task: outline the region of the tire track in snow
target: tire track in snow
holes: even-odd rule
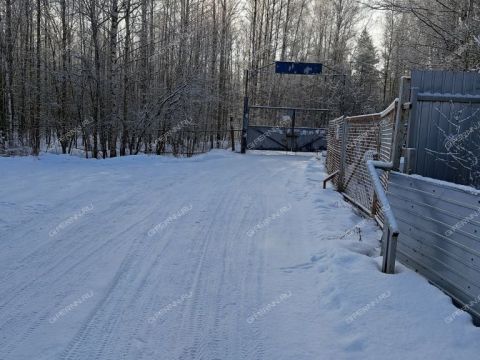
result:
[[[28,300],[29,298],[37,296],[34,294],[28,294],[28,296],[23,294],[25,291],[32,290],[42,294],[42,288],[47,287],[53,283],[58,284],[60,279],[64,279],[66,274],[72,272],[79,265],[83,265],[88,268],[86,262],[87,259],[93,259],[91,255],[99,254],[99,251],[105,249],[121,235],[125,234],[131,230],[138,228],[140,223],[147,222],[143,219],[133,223],[125,229],[121,230],[101,244],[90,248],[88,253],[83,256],[67,269],[63,269],[59,272],[58,276],[43,284],[43,285],[39,290],[38,282],[45,281],[44,279],[58,267],[67,260],[71,258],[71,254],[68,254],[47,270],[25,284],[20,286],[10,297],[7,301],[0,306],[0,312],[10,303],[21,295]],[[126,243],[130,241],[129,237],[125,237],[121,244]],[[150,216],[157,211],[155,210],[149,212]],[[0,325],[1,330],[5,325]],[[11,316],[11,312],[9,312],[7,316]],[[79,248],[75,248],[78,252]],[[94,261],[91,260],[89,263]]]
[[[205,316],[204,311],[205,304],[201,304],[200,300],[203,294],[202,290],[205,291],[206,286],[200,287],[200,285],[203,280],[201,276],[204,269],[204,264],[208,248],[215,232],[215,225],[218,221],[217,217],[221,214],[224,214],[221,208],[225,201],[225,197],[224,197],[218,201],[214,213],[213,211],[214,216],[211,221],[204,238],[204,242],[202,252],[197,263],[191,290],[193,294],[193,300],[190,306],[187,307],[184,312],[185,315],[182,320],[177,340],[181,338],[185,339],[185,332],[193,336],[193,343],[189,345],[182,344],[177,342],[177,347],[180,347],[178,359],[180,360],[187,359],[195,359],[200,343],[200,337],[205,335],[201,328],[201,325]]]
[[[52,259],[56,259],[56,266],[64,260],[77,253],[89,245],[96,245],[94,241],[86,242],[68,242],[67,237],[80,231],[84,231],[87,224],[79,222],[74,224],[63,232],[60,237],[56,237],[51,241],[44,244],[48,248],[41,247],[23,258],[16,263],[13,270],[4,274],[4,278],[11,281],[11,276],[17,274],[22,268],[32,268],[32,264],[33,260],[40,260],[40,263],[35,263],[35,270],[36,274],[43,265],[49,266],[48,272],[51,268]],[[139,188],[138,191],[129,193],[122,198],[104,207],[103,211],[99,213],[97,209],[94,215],[97,218],[112,218],[112,209],[124,209],[126,201],[134,198],[138,198],[142,192]],[[107,203],[106,199],[97,199],[96,202],[103,203]],[[128,230],[123,229],[115,235],[120,235]],[[12,289],[7,289],[5,293],[10,293]],[[3,284],[3,278],[0,278],[0,284]],[[16,283],[14,289],[18,286],[17,281]],[[76,198],[81,198],[81,195]],[[115,228],[115,225],[110,227]]]
[[[87,338],[98,339],[102,339],[100,348],[96,352],[95,359],[113,359],[117,356],[112,351],[118,348],[117,343],[125,341],[125,339],[120,339],[110,344],[109,341],[112,336],[117,325],[121,320],[122,309],[127,310],[135,303],[140,302],[143,297],[148,285],[148,277],[155,273],[153,270],[159,262],[159,257],[153,259],[150,264],[144,264],[145,259],[147,259],[149,254],[154,253],[156,249],[151,248],[152,238],[142,238],[136,245],[135,250],[131,251],[120,267],[115,280],[106,293],[107,293],[106,299],[102,302],[101,309],[97,309],[88,323],[69,347],[73,350],[68,350],[65,354],[67,359],[85,358],[86,355],[91,359],[90,350],[87,346],[86,351],[80,350],[81,345],[88,344]],[[159,254],[172,243],[174,237],[170,237],[164,245],[159,242],[158,246],[163,248],[156,251]],[[143,309],[144,316],[142,320],[146,319],[146,315],[151,309]],[[143,277],[136,276],[137,273],[144,274]],[[107,342],[109,352],[105,353]],[[70,353],[75,354],[70,357]],[[104,323],[103,327],[99,326]],[[131,296],[129,300],[127,296]],[[136,335],[134,331],[132,335]]]
[[[142,239],[135,244],[135,249],[124,259],[111,284],[105,293],[105,295],[93,311],[78,333],[63,352],[61,358],[66,360],[69,359],[97,359],[102,358],[109,359],[112,357],[103,357],[103,352],[111,336],[115,324],[119,319],[120,309],[124,302],[123,298],[117,294],[118,291],[122,293],[124,289],[128,289],[128,277],[141,250]],[[95,348],[90,347],[93,342],[87,341],[90,338],[101,343]]]
[[[238,265],[239,260],[245,262],[248,258],[232,253],[227,257],[229,246],[236,245],[242,249],[246,231],[252,226],[251,221],[246,221],[248,212],[244,212],[240,222],[236,223],[235,219],[239,215],[236,209],[241,193],[236,193],[234,199],[227,202],[230,206],[221,210],[221,213],[231,215],[228,219],[212,223],[218,228],[212,227],[208,234],[224,232],[223,224],[228,223],[227,235],[222,242],[223,247],[214,246],[216,251],[208,254],[209,263],[217,263],[222,264],[221,272],[217,267],[210,272],[219,276],[214,279],[208,277],[209,272],[203,267],[199,268],[197,285],[204,281],[203,291],[198,293],[198,299],[209,299],[212,295],[211,288],[216,295],[214,299],[215,306],[209,314],[204,314],[206,307],[208,310],[208,304],[198,300],[192,305],[190,317],[185,318],[189,323],[186,331],[183,323],[180,332],[193,336],[193,341],[188,345],[184,345],[177,359],[222,359],[238,355],[240,351],[236,348],[229,349],[227,340],[244,333],[235,333],[237,321],[239,317],[238,302],[240,295],[237,289],[233,294],[225,288],[227,276],[225,259],[236,259],[237,263],[233,263],[233,273],[237,275],[243,274],[244,266]],[[249,347],[255,349],[252,359],[261,359],[261,345],[259,345],[259,336],[251,339]],[[228,298],[236,299],[237,305],[230,311],[225,311],[227,305],[235,301]],[[263,174],[256,172],[256,176],[249,178],[253,181],[257,181]],[[215,214],[220,213],[216,209]],[[231,276],[227,279],[232,281]]]
[[[112,298],[121,298],[122,294],[131,296],[130,301],[126,307],[127,300],[111,303],[105,302],[101,307],[109,310],[113,308],[114,310],[109,311],[109,315],[104,315],[100,318],[94,318],[89,321],[89,324],[102,323],[107,324],[101,329],[95,326],[87,325],[80,336],[75,339],[73,344],[70,344],[63,356],[67,359],[85,358],[85,356],[92,358],[90,348],[82,352],[81,346],[88,342],[88,338],[97,339],[102,339],[100,348],[98,349],[93,358],[109,359],[116,359],[116,355],[112,352],[122,347],[121,357],[126,358],[129,354],[134,344],[134,340],[138,341],[136,336],[142,324],[146,326],[145,320],[148,314],[153,312],[153,303],[149,302],[144,299],[144,294],[147,289],[150,290],[150,296],[145,297],[152,299],[152,293],[159,288],[152,286],[146,287],[153,284],[148,282],[148,277],[159,273],[152,270],[160,263],[161,257],[157,256],[148,268],[141,272],[146,274],[143,278],[139,278],[140,286],[133,291],[124,290],[124,286],[119,285],[121,280],[116,281],[108,292]],[[120,343],[125,341],[125,339],[114,340],[110,341],[120,319],[121,308],[130,308],[133,304],[144,303],[149,305],[143,308],[142,315],[137,321],[133,331],[129,331],[128,338],[131,340],[124,346]],[[137,258],[136,267],[137,270],[142,269],[142,262],[145,257],[139,254],[145,254],[152,253],[154,249],[139,246],[132,258]],[[128,277],[130,273],[134,273],[132,260],[132,264],[125,269],[121,270],[120,273]],[[162,254],[164,250],[168,247],[173,240],[173,235],[170,238],[157,253]],[[169,229],[173,233],[175,225],[171,225]],[[152,240],[143,241],[147,244]]]
[[[64,274],[71,273],[77,274],[78,272],[88,275],[88,270],[91,264],[97,261],[93,255],[101,255],[100,251],[109,250],[109,246],[118,239],[119,235],[125,235],[133,230],[148,228],[139,226],[139,224],[146,224],[151,220],[151,216],[159,211],[155,206],[148,208],[144,212],[145,214],[140,221],[134,221],[131,225],[112,236],[102,244],[98,246],[90,248],[90,252],[85,255],[78,261],[65,270],[59,271],[57,276],[49,281],[44,280],[54,270],[61,265],[61,261],[39,276],[20,288],[13,296],[17,297],[21,296],[24,300],[16,306],[17,315],[10,310],[4,315],[8,318],[7,322],[0,327],[0,331],[9,333],[10,344],[7,348],[6,353],[9,354],[14,351],[18,344],[26,340],[40,325],[44,324],[48,325],[45,320],[50,312],[51,308],[59,308],[62,302],[61,299],[47,309],[42,308],[33,314],[32,320],[32,314],[22,312],[21,309],[33,298],[37,297],[36,293],[42,295],[44,288],[50,288],[51,284],[56,284],[57,287],[63,287],[68,288],[71,282],[77,283],[79,279],[78,277],[72,280]],[[24,323],[28,324],[27,330],[22,333],[20,325]],[[131,241],[126,235],[121,244]],[[79,265],[83,265],[82,269],[87,269],[87,271],[81,271],[76,269]],[[38,285],[39,279],[44,282],[44,286],[40,287]],[[63,260],[69,259],[69,255],[66,255]],[[2,309],[7,305],[4,303]]]
[[[243,163],[233,179],[222,175],[222,169],[195,176],[185,185],[196,189],[197,184],[207,184],[205,193],[201,195],[207,198],[205,215],[213,215],[201,223],[194,240],[174,242],[177,229],[169,228],[166,240],[153,245],[137,236],[132,241],[127,235],[134,235],[136,228],[149,223],[159,212],[153,204],[144,209],[143,220],[129,224],[99,246],[94,240],[70,249],[65,245],[56,250],[54,244],[48,245],[59,255],[65,250],[72,254],[78,251],[83,257],[73,264],[66,254],[57,264],[42,263],[49,266],[43,274],[43,279],[25,283],[23,291],[12,302],[22,298],[23,303],[16,311],[17,315],[30,302],[29,297],[41,294],[41,290],[30,288],[40,282],[45,286],[63,286],[71,289],[75,282],[87,283],[92,266],[118,244],[113,240],[120,237],[122,246],[130,246],[104,292],[98,293],[95,305],[81,324],[80,328],[60,354],[59,359],[165,359],[182,353],[185,359],[263,359],[265,352],[263,341],[264,330],[260,321],[247,326],[246,319],[251,310],[262,304],[262,292],[265,273],[265,251],[263,238],[245,236],[246,231],[260,219],[254,217],[270,215],[268,196],[276,196],[270,187],[265,186],[265,194],[248,200],[241,198],[242,193],[255,181],[265,181],[265,177],[277,177],[289,171],[289,167],[279,170],[275,167],[282,162],[274,160],[263,161],[260,157]],[[158,306],[162,288],[168,281],[175,282],[169,289],[191,290],[193,297],[174,310],[170,318],[162,319],[169,327],[165,338],[158,337],[154,326],[147,326],[146,319]],[[21,346],[39,330],[39,323],[46,322],[45,311],[35,304],[35,311],[28,328],[19,330],[9,341],[11,351]],[[187,197],[179,192],[171,202],[176,203]],[[119,210],[107,215],[107,220],[117,218]],[[175,262],[183,269],[181,274],[172,272],[177,268]],[[241,207],[253,204],[255,209]],[[85,227],[79,226],[77,231],[85,231]],[[176,191],[170,187],[167,193]],[[161,344],[171,341],[177,344]],[[211,181],[215,176],[220,180]],[[97,263],[93,270],[100,268]],[[177,234],[185,234],[180,230]]]
[[[172,241],[176,230],[174,226],[169,228],[170,232],[164,236],[171,238],[158,253],[154,262],[148,272],[148,274],[144,281],[145,289],[148,278],[151,278],[149,285],[149,291],[145,297],[139,296],[139,291],[135,292],[135,296],[130,302],[129,306],[133,306],[138,302],[137,298],[142,300],[141,302],[142,316],[137,316],[131,320],[135,322],[135,330],[130,335],[129,340],[122,350],[122,356],[127,359],[136,358],[143,358],[144,354],[144,351],[139,351],[139,354],[132,355],[135,342],[143,341],[148,345],[147,341],[142,340],[144,339],[148,339],[150,334],[146,320],[146,319],[153,314],[155,310],[159,310],[155,306],[155,299],[163,281],[162,277],[156,272],[151,270],[156,268],[160,269],[161,263],[168,259],[167,248],[171,247]],[[177,246],[182,245],[179,243],[174,244]],[[187,245],[191,245],[190,241]]]
[[[203,262],[206,256],[209,243],[207,237],[201,235],[206,231],[213,228],[216,218],[211,216],[210,221],[202,223],[201,228],[195,237],[197,239],[203,239],[205,240],[201,243],[192,238],[189,243],[182,245],[190,249],[191,256],[188,257],[184,256],[177,261],[186,262],[182,268],[192,269],[192,271],[187,271],[182,279],[183,286],[187,285],[189,288],[178,291],[178,294],[183,293],[191,293],[193,298],[186,300],[176,309],[172,312],[175,314],[168,314],[174,317],[176,313],[176,321],[170,321],[176,323],[181,322],[189,308],[197,301],[195,297],[199,292],[195,285],[198,285],[199,268],[203,267]],[[160,356],[165,359],[165,353],[172,353],[173,349],[169,350],[165,348],[168,343],[174,344],[182,335],[175,331],[170,331],[157,341],[161,334],[152,331],[158,329],[159,324],[154,324],[144,329],[142,337],[151,341],[146,341],[143,351],[138,352],[142,355],[135,355],[135,358],[156,358]],[[216,202],[218,211],[224,199],[218,199],[207,192],[199,201],[197,198],[196,203],[207,204],[207,208],[211,209]],[[171,258],[176,262],[175,256],[179,253],[179,249],[170,248],[176,252],[163,255],[162,261]],[[154,356],[151,349],[162,349],[160,355]],[[150,309],[155,300],[155,292],[150,295]],[[221,184],[213,184],[212,189],[218,188]],[[192,264],[191,259],[197,259],[196,263]],[[153,288],[159,288],[160,281]],[[149,351],[149,357],[146,357],[146,351]],[[175,246],[180,246],[183,244],[178,244]],[[189,253],[187,251],[180,253]],[[149,315],[153,313],[152,309]],[[159,322],[164,319],[158,319]],[[176,329],[180,328],[177,325]],[[164,327],[162,322],[162,328]]]

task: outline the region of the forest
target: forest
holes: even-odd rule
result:
[[[19,153],[37,155],[54,147],[66,154],[77,148],[85,157],[102,158],[142,153],[192,153],[204,146],[222,147],[233,129],[238,137],[241,126],[245,70],[251,74],[248,91],[252,103],[259,104],[328,108],[327,120],[339,115],[360,114],[382,110],[396,97],[400,78],[414,68],[480,71],[480,2],[476,0],[109,0],[2,0],[0,4],[0,149],[17,149]],[[270,65],[276,60],[323,63],[324,71],[320,77],[303,77],[275,74]],[[259,113],[254,119],[259,123],[276,124],[278,117]],[[381,39],[373,39],[372,27],[382,27]],[[365,20],[373,13],[378,14],[379,23]]]

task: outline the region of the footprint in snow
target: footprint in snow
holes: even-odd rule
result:
[[[286,273],[290,273],[296,270],[304,270],[312,268],[315,264],[326,256],[325,252],[318,254],[311,257],[309,262],[298,264],[293,266],[285,267],[281,267],[280,269]]]

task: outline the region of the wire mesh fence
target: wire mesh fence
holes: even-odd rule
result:
[[[378,153],[379,147],[379,130],[380,116],[377,114],[346,118],[344,130],[345,132],[345,143],[342,150],[344,153],[342,187],[344,193],[353,202],[364,208],[367,212],[371,213],[373,209],[374,191],[366,166],[365,159],[366,154],[374,154]]]
[[[369,214],[377,217],[378,221],[383,222],[383,215],[381,207],[376,199],[373,185],[366,166],[366,159],[382,160],[387,162],[392,161],[392,152],[394,136],[395,118],[397,107],[395,100],[387,109],[380,113],[349,117],[340,117],[329,122],[327,137],[327,154],[326,165],[328,174],[339,173],[332,181],[336,189],[344,193],[345,197]],[[386,189],[389,174],[383,173],[382,178],[382,183]]]
[[[379,123],[379,145],[378,160],[385,162],[393,161],[393,147],[396,116],[398,110],[398,101],[394,101],[381,115],[381,119]],[[375,201],[373,203],[373,212],[380,223],[384,224],[384,215],[379,202]],[[380,180],[385,190],[387,189],[389,178],[389,172],[384,171],[380,177]]]
[[[326,161],[326,165],[328,173],[332,174],[336,171],[340,171],[340,167],[342,151],[345,118],[343,116],[330,121],[327,132],[327,149],[328,149]],[[332,180],[336,189],[340,188],[340,177],[336,175]]]

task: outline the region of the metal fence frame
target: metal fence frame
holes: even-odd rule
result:
[[[338,175],[334,177],[333,183],[337,190],[343,193],[346,198],[371,216],[377,215],[379,221],[383,222],[383,215],[381,211],[381,206],[376,199],[372,182],[364,159],[379,160],[389,162],[393,160],[395,133],[395,125],[398,106],[398,100],[396,100],[386,109],[380,113],[349,117],[341,117],[330,121],[327,136],[327,145],[328,149],[326,163],[328,174],[338,171]],[[382,183],[386,189],[388,178],[385,173],[381,178]]]
[[[343,168],[341,165],[343,152],[342,152],[344,141],[344,131],[345,117],[343,116],[330,121],[327,131],[327,152],[326,165],[328,174],[339,174],[336,176],[332,176],[332,180],[334,185],[337,189],[341,189],[343,174],[342,172]]]
[[[344,174],[341,185],[341,189],[345,197],[369,214],[373,215],[375,204],[373,183],[370,180],[365,163],[365,155],[373,159],[377,157],[380,149],[380,130],[381,115],[378,113],[345,118],[344,135],[345,142],[342,145],[342,173]]]
[[[382,227],[385,220],[381,205],[376,197],[371,177],[367,168],[365,160],[378,160],[384,162],[391,162],[394,169],[398,169],[400,165],[401,150],[405,140],[406,127],[410,106],[409,100],[410,84],[410,77],[401,77],[399,98],[395,99],[385,110],[379,113],[347,117],[340,117],[330,121],[327,134],[327,157],[326,162],[328,174],[338,173],[332,180],[335,187],[338,191],[342,192],[344,196],[370,216],[374,217]],[[384,172],[380,179],[385,191],[388,181],[388,172]]]

